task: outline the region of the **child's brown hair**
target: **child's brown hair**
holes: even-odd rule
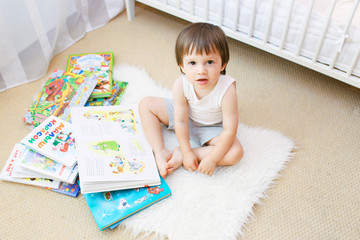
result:
[[[198,23],[194,23],[187,26],[181,31],[178,37],[176,42],[175,51],[176,59],[178,66],[182,66],[183,62],[183,56],[191,53],[194,49],[197,54],[202,54],[204,51],[207,55],[214,51],[218,51],[221,57],[222,63],[222,67],[228,63],[230,57],[229,52],[226,36],[223,30],[219,27],[215,25],[207,23],[199,22]],[[221,74],[225,75],[226,71],[225,67]]]

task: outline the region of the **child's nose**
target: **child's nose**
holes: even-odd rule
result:
[[[206,73],[206,67],[204,65],[200,64],[197,66],[199,66],[198,70],[198,74],[202,74]]]

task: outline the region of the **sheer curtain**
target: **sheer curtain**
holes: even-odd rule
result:
[[[88,32],[105,25],[109,20],[119,14],[125,7],[124,0],[10,0],[12,1],[0,0],[0,92],[19,85],[39,79],[46,74],[49,63],[53,56],[59,53],[79,40]]]

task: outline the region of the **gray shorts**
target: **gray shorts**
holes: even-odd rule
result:
[[[209,141],[214,138],[218,136],[219,136],[223,129],[222,123],[217,124],[213,125],[204,125],[196,122],[191,119],[189,119],[189,130],[190,140],[199,147],[202,146]],[[173,99],[165,98],[163,98],[165,102],[167,109],[169,118],[169,122],[168,129],[173,130],[174,130],[174,108]]]

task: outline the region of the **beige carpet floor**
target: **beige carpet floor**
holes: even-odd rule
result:
[[[293,158],[268,192],[268,198],[264,199],[262,204],[254,206],[255,217],[246,227],[244,239],[258,240],[271,239],[360,239],[360,155],[359,139],[360,133],[360,90],[323,75],[231,39],[229,39],[231,59],[227,69],[228,74],[236,78],[241,122],[247,125],[272,129],[280,132],[296,141],[298,147]],[[145,68],[152,78],[165,86],[170,87],[173,81],[180,73],[174,58],[174,44],[177,34],[189,23],[137,3],[135,21],[128,22],[125,11],[102,28],[89,33],[81,40],[60,54],[54,57],[49,67],[48,74],[56,68],[65,69],[68,55],[75,53],[107,51],[114,51],[116,64],[128,63]],[[132,239],[121,227],[111,231],[100,232],[95,223],[83,197],[73,198],[36,187],[0,181],[0,239]],[[45,81],[45,77],[37,81],[8,90],[0,94],[0,163],[1,169],[10,154],[12,147],[31,129],[21,121],[24,114]]]

